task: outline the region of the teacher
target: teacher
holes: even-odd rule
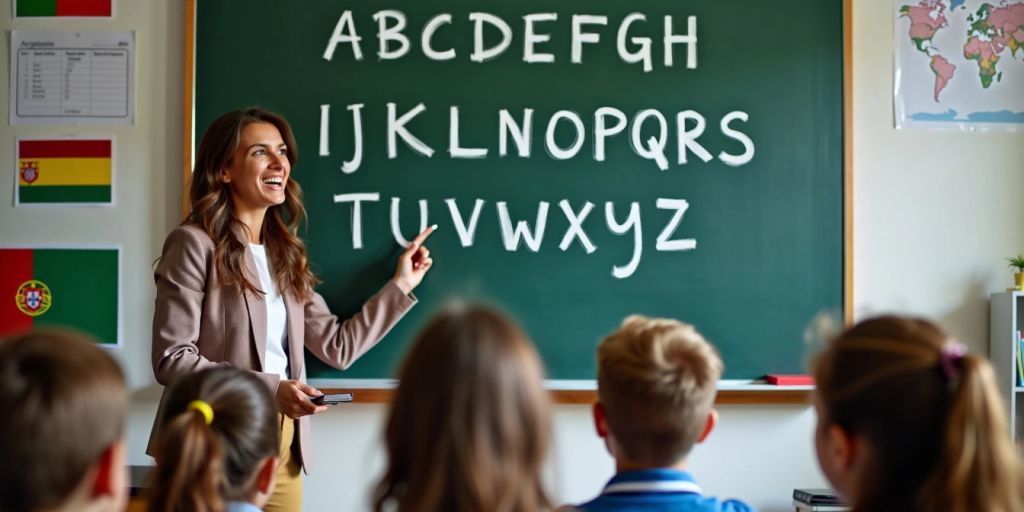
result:
[[[223,114],[208,127],[200,142],[189,190],[190,210],[184,222],[167,236],[155,270],[156,294],[151,357],[157,382],[167,386],[179,376],[217,365],[229,365],[251,371],[269,387],[281,415],[281,460],[277,472],[277,486],[266,511],[301,511],[301,469],[308,471],[310,447],[309,415],[327,410],[309,399],[321,393],[305,383],[304,347],[331,367],[345,369],[376,344],[417,301],[411,293],[433,264],[423,244],[434,228],[425,229],[400,256],[395,274],[353,317],[342,321],[330,312],[323,298],[313,290],[318,281],[310,269],[306,247],[296,232],[305,217],[301,188],[289,175],[298,158],[292,129],[283,117],[256,107]],[[153,428],[148,451],[159,460],[159,453],[151,453],[157,433]],[[166,388],[156,415],[159,421],[166,396]]]

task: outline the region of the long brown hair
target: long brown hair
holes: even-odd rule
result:
[[[539,477],[549,441],[550,416],[548,398],[542,384],[542,367],[537,354],[523,332],[502,315],[488,308],[476,306],[452,308],[434,317],[414,343],[399,372],[399,383],[384,433],[389,466],[374,492],[375,512],[393,508],[400,512],[535,512],[552,508]]]
[[[814,363],[818,399],[822,409],[824,425],[835,424],[851,434],[863,436],[872,447],[868,481],[858,483],[858,496],[851,496],[856,512],[885,510],[967,512],[1018,512],[1024,509],[1021,494],[1021,470],[1010,439],[1007,418],[991,366],[985,359],[963,352],[938,326],[925,320],[888,316],[863,321],[842,333]]]
[[[0,511],[51,510],[64,504],[104,452],[122,439],[129,400],[122,371],[116,362],[88,336],[74,332],[50,328],[32,331],[0,342],[0,408],[5,417],[0,423]]]
[[[242,132],[246,126],[255,123],[269,123],[278,129],[287,148],[287,158],[293,169],[298,159],[297,145],[291,127],[284,118],[274,113],[257,108],[249,108],[226,113],[212,122],[203,135],[198,148],[189,189],[190,210],[183,224],[194,224],[203,229],[215,243],[214,261],[218,277],[222,284],[261,293],[258,283],[252,283],[245,276],[242,263],[246,248],[245,242],[237,235],[248,228],[234,215],[229,186],[221,180],[221,170],[232,164],[231,160],[240,143]],[[307,249],[297,233],[306,216],[300,185],[289,176],[285,189],[285,202],[268,208],[260,234],[272,265],[275,283],[282,294],[288,292],[299,298],[306,297],[318,282],[309,267]]]
[[[152,475],[148,512],[224,512],[226,501],[246,501],[255,494],[256,477],[262,460],[279,454],[279,426],[276,405],[266,386],[255,376],[231,367],[220,367],[184,375],[170,387],[164,414],[157,426],[156,467]],[[197,400],[205,402],[212,410],[212,420],[208,425],[202,411],[190,408],[189,404]]]

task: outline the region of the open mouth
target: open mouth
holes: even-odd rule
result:
[[[283,177],[270,177],[262,179],[262,183],[266,185],[278,187],[282,186],[283,182]]]

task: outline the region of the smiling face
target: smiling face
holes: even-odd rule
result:
[[[287,153],[288,149],[279,131],[273,124],[262,122],[248,124],[242,131],[238,146],[233,153],[229,164],[221,170],[221,180],[229,186],[236,215],[243,218],[253,214],[263,215],[270,206],[282,204],[285,200],[285,189],[290,173],[290,164]]]

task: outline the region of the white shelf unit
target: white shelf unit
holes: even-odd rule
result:
[[[990,325],[989,358],[994,368],[996,376],[1009,417],[1011,433],[1016,444],[1024,440],[1024,428],[1019,413],[1024,411],[1024,387],[1017,386],[1017,353],[1020,348],[1017,337],[1017,332],[1024,329],[1024,291],[1007,291],[992,294],[990,306]]]

